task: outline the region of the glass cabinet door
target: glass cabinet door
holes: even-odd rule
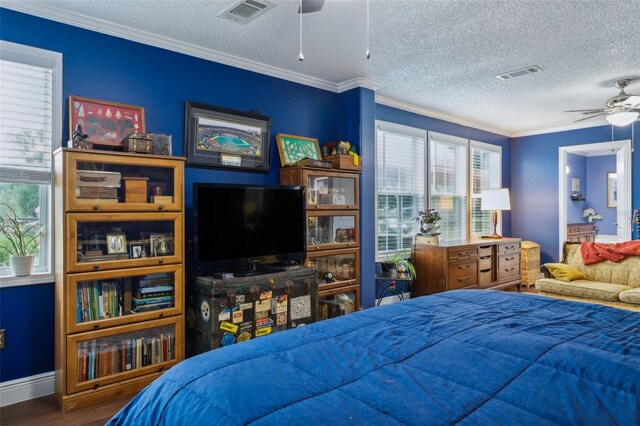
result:
[[[307,209],[357,209],[359,200],[358,191],[358,185],[359,175],[340,173],[322,174],[315,172],[306,172],[306,179],[307,203]]]
[[[99,214],[72,213],[67,215],[67,236],[70,246],[76,248],[75,256],[68,256],[67,263],[69,273],[123,268],[127,267],[160,265],[181,262],[183,249],[182,232],[182,213],[139,213],[134,215],[125,213]]]
[[[67,385],[69,393],[90,389],[143,374],[155,371],[160,372],[181,360],[183,356],[181,316],[147,322],[144,329],[139,325],[124,326],[86,333],[71,335],[67,338],[70,353],[76,356],[67,356]]]
[[[182,211],[183,183],[183,160],[172,157],[143,156],[134,154],[112,154],[66,150],[66,173],[66,211]],[[144,157],[142,163],[140,157]]]
[[[67,333],[88,331],[127,323],[143,321],[166,316],[180,314],[183,303],[183,271],[181,265],[169,265],[143,268],[73,274],[68,274],[67,297]]]
[[[358,249],[350,249],[348,250],[336,250],[329,252],[324,252],[310,253],[305,263],[305,266],[317,269],[318,282],[321,289],[342,286],[351,282],[359,279],[359,272]]]
[[[345,247],[357,247],[359,242],[358,221],[358,212],[333,213],[325,212],[308,212],[307,219],[307,250],[311,251]]]
[[[349,314],[359,310],[360,297],[359,296],[359,289],[358,285],[319,292],[319,297],[318,320],[328,319]]]

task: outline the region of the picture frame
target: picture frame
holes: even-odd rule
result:
[[[316,160],[322,160],[322,157],[318,141],[318,139],[281,133],[278,133],[276,138],[280,160],[282,166],[295,166],[297,162],[303,159],[308,158]]]
[[[82,128],[82,133],[88,135],[84,142],[90,142],[94,145],[113,146],[121,147],[123,139],[132,133],[146,133],[144,108],[136,106],[75,96],[69,96],[69,135],[71,136],[78,123]]]
[[[607,208],[617,208],[617,172],[607,172]]]
[[[123,254],[127,253],[127,249],[126,236],[124,233],[106,233],[107,254]]]
[[[149,237],[150,257],[156,257],[169,256],[174,254],[173,235],[171,234],[155,233],[151,233]]]
[[[187,159],[187,165],[215,168],[240,170],[265,173],[269,173],[270,143],[270,129],[271,119],[258,113],[250,113],[188,101],[187,100],[185,116],[185,151]]]
[[[141,244],[134,244],[132,245],[131,246],[131,250],[130,255],[131,259],[141,258],[142,254],[143,248]]]

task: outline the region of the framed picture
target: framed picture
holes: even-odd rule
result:
[[[607,208],[617,208],[617,172],[607,172]]]
[[[145,127],[144,108],[140,107],[73,96],[69,96],[69,132],[70,138],[77,125],[81,125],[83,133],[89,136],[84,142],[90,142],[97,145],[120,146],[124,138],[133,132],[144,133]]]
[[[130,255],[132,259],[137,258],[141,258],[142,256],[142,249],[143,249],[142,245],[136,244],[135,245],[131,245],[131,250]]]
[[[319,145],[317,139],[280,133],[276,137],[279,154],[282,166],[286,166],[295,165],[299,161],[306,158],[321,160],[322,158]]]
[[[150,245],[150,252],[152,257],[165,256],[174,255],[174,240],[173,235],[169,234],[156,234],[152,233],[149,237]]]
[[[120,254],[127,253],[127,249],[126,236],[124,233],[106,233],[107,251],[108,254]]]
[[[187,101],[186,106],[185,132],[186,136],[185,149],[188,165],[203,166],[215,168],[236,169],[267,173],[269,172],[270,132],[270,118],[256,113],[248,113]]]

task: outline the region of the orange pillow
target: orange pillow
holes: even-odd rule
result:
[[[586,279],[586,275],[574,267],[563,263],[550,263],[544,265],[554,278],[562,281],[569,282],[575,280],[582,279]]]

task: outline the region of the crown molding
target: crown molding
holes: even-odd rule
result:
[[[583,129],[589,128],[602,127],[611,127],[611,124],[605,121],[604,123],[597,124],[581,122],[582,123],[573,123],[569,125],[533,130],[514,132],[511,137],[513,138],[531,136],[552,133]]]
[[[376,94],[375,99],[376,103],[384,105],[429,117],[443,120],[449,122],[485,131],[508,137],[512,137],[511,133],[505,130],[490,126],[467,119],[427,108],[403,101]]]
[[[41,2],[33,2],[9,0],[2,1],[2,7],[16,11],[108,35],[164,49],[211,61],[254,72],[320,89],[338,93],[358,87],[364,87],[375,91],[381,84],[364,78],[354,78],[341,83],[336,83],[243,58],[214,50],[205,48],[159,35],[74,12],[67,11]]]
[[[375,92],[380,86],[380,83],[374,81],[366,78],[358,77],[337,84],[337,92],[340,93],[356,88],[360,87],[369,89]]]

